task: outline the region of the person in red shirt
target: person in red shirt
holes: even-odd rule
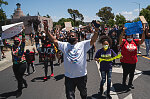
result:
[[[133,39],[133,35],[129,35],[125,35],[125,31],[126,28],[123,28],[123,30],[120,36],[119,42],[121,49],[122,58],[120,60],[122,65],[123,71],[123,80],[122,82],[123,86],[126,86],[126,81],[128,74],[129,76],[129,78],[128,87],[133,89],[134,88],[132,82],[133,82],[134,74],[136,66],[137,60],[138,62],[137,55],[137,46],[143,43],[145,39],[145,28],[143,28],[143,32],[142,37],[141,39]],[[124,34],[125,36],[125,39],[123,39],[123,38]]]
[[[33,62],[35,61],[35,49],[33,48],[33,51],[30,51],[29,49],[26,50],[26,52],[24,52],[25,58],[27,63],[27,74],[30,75],[30,64],[33,70],[33,72],[32,73],[34,73],[35,72],[35,68]],[[34,51],[34,52],[33,52]]]

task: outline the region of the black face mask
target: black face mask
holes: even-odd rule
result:
[[[74,44],[76,42],[76,38],[69,37],[69,40],[68,41],[70,44]]]
[[[15,46],[16,45],[19,45],[20,42],[18,41],[14,41]]]

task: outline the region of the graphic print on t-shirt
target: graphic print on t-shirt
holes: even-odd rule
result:
[[[67,53],[69,57],[66,57],[73,63],[77,63],[77,60],[80,58],[81,54],[80,52],[79,54],[79,50],[81,49],[71,48],[69,49],[68,49]]]
[[[136,50],[136,46],[133,45],[135,44],[128,44],[127,47],[128,51],[132,52],[132,51]]]

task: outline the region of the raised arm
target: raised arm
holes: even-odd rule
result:
[[[50,40],[54,43],[54,45],[58,47],[58,41],[48,30],[48,26],[47,22],[44,22],[44,29],[46,33],[46,34]]]
[[[23,25],[22,30],[23,28],[22,35],[22,42],[25,42],[25,27]]]
[[[94,34],[91,39],[90,43],[91,47],[96,41],[98,36],[98,30],[100,29],[96,28],[95,29]]]
[[[142,37],[139,41],[139,45],[140,45],[144,42],[145,38],[145,25],[143,29]]]
[[[119,45],[121,45],[123,41],[122,40],[125,33],[125,29],[126,29],[124,26],[123,30],[120,35],[119,41]]]

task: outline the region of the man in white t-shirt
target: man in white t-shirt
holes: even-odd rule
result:
[[[81,97],[82,99],[86,99],[87,97],[87,90],[86,86],[87,80],[87,69],[86,54],[87,52],[92,46],[96,40],[98,36],[98,28],[95,28],[95,31],[93,37],[91,39],[80,42],[78,42],[78,38],[76,34],[76,33],[71,32],[68,36],[68,42],[62,42],[57,40],[54,36],[49,33],[47,27],[48,27],[46,23],[45,22],[44,27],[47,35],[51,40],[58,48],[59,49],[63,52],[64,56],[64,60],[65,78],[65,83],[66,95],[67,99],[75,99],[75,88],[77,87],[80,92]]]

